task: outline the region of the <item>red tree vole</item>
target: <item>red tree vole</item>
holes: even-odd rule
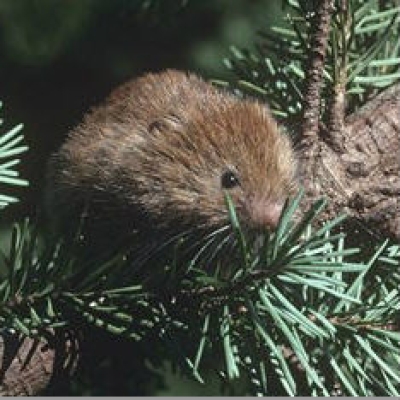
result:
[[[193,74],[170,70],[161,73],[145,75],[116,89],[103,104],[87,114],[81,124],[72,130],[63,146],[53,157],[49,166],[47,197],[47,209],[59,231],[67,231],[75,223],[84,208],[88,223],[87,234],[93,237],[107,235],[107,241],[134,231],[141,237],[154,243],[167,240],[180,234],[214,230],[230,225],[223,192],[228,191],[234,202],[240,221],[249,229],[276,226],[284,201],[294,186],[295,161],[290,141],[287,136],[281,133],[267,106],[255,100],[241,99],[229,93],[218,89]]]

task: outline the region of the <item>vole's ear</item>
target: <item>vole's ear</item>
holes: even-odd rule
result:
[[[183,122],[176,114],[170,113],[160,118],[155,120],[150,123],[148,129],[149,133],[156,135],[163,132],[172,131],[182,131],[183,127]]]

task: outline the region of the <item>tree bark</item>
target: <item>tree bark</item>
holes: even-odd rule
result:
[[[331,219],[339,214],[344,213],[355,219],[363,227],[383,236],[400,242],[400,83],[397,83],[374,98],[355,113],[347,118],[341,132],[339,144],[323,140],[324,134],[305,147],[300,155],[300,175],[306,191],[306,200],[303,207],[308,207],[314,200],[323,196],[328,199],[328,206],[321,216],[322,220]]]
[[[333,82],[331,97],[326,99],[328,120],[325,127],[321,120],[321,93],[324,64],[330,28],[330,15],[333,5],[330,0],[322,0],[310,23],[310,35],[311,47],[306,64],[306,72],[304,100],[299,142],[298,146],[301,150],[299,157],[300,170],[299,175],[306,192],[306,199],[303,203],[302,211],[307,210],[316,199],[323,197],[328,198],[328,206],[319,217],[319,222],[334,218],[343,213],[373,235],[400,241],[400,133],[399,122],[400,100],[400,82],[394,85],[371,100],[351,116],[345,118],[347,67],[346,52],[342,49],[338,57],[337,75]],[[351,23],[348,0],[341,0],[338,4],[338,11],[343,21],[345,34],[339,40],[343,48],[347,46],[347,37]]]
[[[304,93],[304,101],[301,135],[304,146],[309,144],[318,133],[320,114],[321,90],[323,83],[323,70],[325,61],[333,7],[332,0],[322,0],[317,9],[310,19],[310,49],[307,60],[305,71],[306,75]]]
[[[58,330],[54,333],[49,331],[40,339],[29,338],[15,333],[9,333],[0,335],[0,396],[16,396],[37,395],[50,386],[53,381],[58,382],[62,379],[67,378],[75,371],[79,357],[79,341],[76,335],[71,332]]]

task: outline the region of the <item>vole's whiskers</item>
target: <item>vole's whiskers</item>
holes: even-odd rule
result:
[[[230,225],[227,225],[215,230],[206,236],[199,242],[198,241],[188,249],[189,251],[200,246],[201,246],[199,249],[191,259],[190,262],[190,267],[193,267],[197,262],[202,255],[216,242],[220,235],[224,233],[230,229]],[[208,258],[206,253],[204,260]],[[201,243],[205,243],[202,246]]]
[[[212,252],[208,254],[206,258],[204,259],[204,263],[210,264],[217,259],[218,259],[218,256],[222,251],[232,240],[235,234],[231,231],[228,235],[222,238],[222,239],[213,250]]]
[[[172,236],[166,240],[161,242],[157,240],[153,242],[149,242],[147,246],[144,249],[143,247],[139,248],[137,253],[134,248],[132,252],[134,255],[134,264],[140,267],[141,266],[149,261],[153,257],[154,257],[163,250],[169,246],[179,241],[180,240],[184,240],[192,234],[196,230],[195,228],[191,228],[186,230]]]

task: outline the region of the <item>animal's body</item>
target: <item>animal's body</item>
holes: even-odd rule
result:
[[[276,226],[283,203],[294,187],[295,158],[289,138],[281,133],[267,106],[255,100],[239,98],[225,91],[219,90],[193,74],[169,70],[158,74],[149,74],[123,85],[115,90],[104,103],[88,113],[81,124],[72,130],[63,146],[53,157],[49,166],[47,197],[47,207],[57,229],[65,232],[73,229],[84,209],[88,221],[86,234],[95,240],[99,236],[107,236],[106,242],[136,231],[140,240],[156,242],[179,236],[180,232],[209,232],[230,225],[224,194],[229,193],[235,205],[239,219],[246,228],[253,229]]]

